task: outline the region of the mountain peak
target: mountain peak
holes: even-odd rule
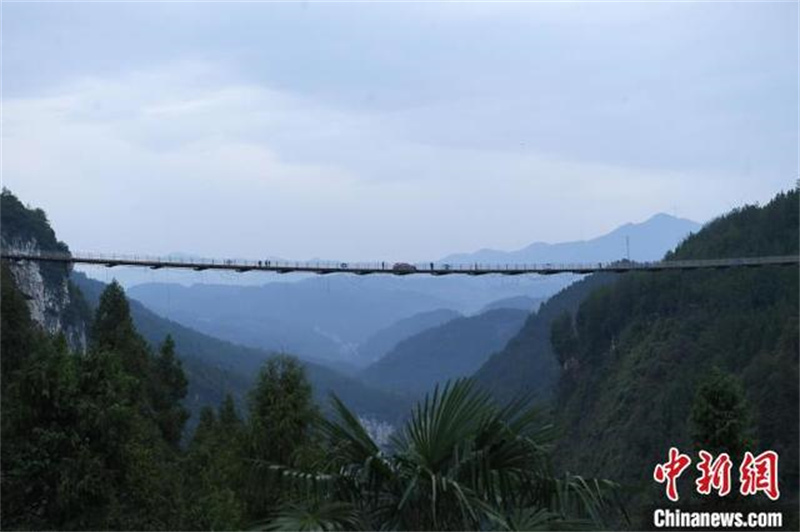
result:
[[[657,213],[642,222],[630,222],[616,228],[610,232],[592,239],[557,243],[535,242],[517,251],[499,251],[483,249],[473,253],[457,254],[446,257],[444,262],[463,263],[479,262],[484,263],[509,263],[605,262],[626,258],[630,252],[630,259],[643,261],[658,260],[690,234],[700,229],[701,225],[693,221],[664,213]]]

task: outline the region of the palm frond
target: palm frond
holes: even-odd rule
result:
[[[321,432],[328,445],[328,467],[318,475],[272,467],[295,486],[304,486],[308,495],[303,503],[286,506],[270,524],[274,529],[325,530],[359,527],[387,529],[476,529],[495,528],[508,529],[602,528],[613,504],[616,487],[613,483],[574,476],[554,478],[549,460],[554,430],[544,420],[541,412],[524,399],[499,407],[469,379],[460,379],[436,388],[417,405],[403,428],[392,439],[393,454],[387,454],[373,441],[358,419],[337,397],[333,396],[334,419],[321,421]]]
[[[303,503],[296,503],[285,505],[275,517],[266,524],[265,530],[280,531],[284,530],[291,531],[335,531],[362,530],[366,528],[356,507],[349,503],[337,502],[321,502],[317,500],[310,500]]]

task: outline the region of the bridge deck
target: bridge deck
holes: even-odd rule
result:
[[[235,271],[241,273],[251,271],[286,273],[300,272],[320,274],[347,273],[359,275],[382,274],[399,275],[422,274],[435,275],[512,275],[535,274],[546,275],[564,273],[586,274],[600,272],[656,271],[711,269],[774,266],[800,266],[800,256],[782,256],[673,261],[633,262],[627,261],[565,264],[472,264],[418,263],[403,267],[387,262],[364,263],[302,262],[275,260],[256,261],[246,260],[191,259],[88,253],[65,254],[61,253],[35,253],[2,249],[1,258],[13,261],[29,261],[100,265],[108,267],[121,266],[145,267],[153,269],[172,268],[200,271],[213,270]]]

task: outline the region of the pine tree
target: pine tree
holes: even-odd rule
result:
[[[137,332],[133,323],[128,302],[123,289],[115,279],[102,293],[91,329],[91,349],[117,352],[122,357],[123,365],[129,374],[141,378],[148,375],[149,355],[146,343]]]
[[[276,478],[273,468],[287,466],[301,468],[307,465],[307,456],[313,444],[312,431],[319,416],[318,410],[312,399],[312,390],[302,365],[296,358],[284,354],[270,359],[263,366],[249,395],[249,417],[245,435],[246,441],[245,452],[253,466],[244,471],[245,490],[244,495],[249,520],[257,520],[263,518],[277,505],[284,490]]]
[[[268,360],[258,375],[256,383],[249,396],[250,427],[253,449],[257,458],[281,464],[290,464],[295,450],[309,440],[311,427],[318,414],[318,410],[312,399],[312,390],[301,364],[296,358],[284,354]]]
[[[175,342],[169,334],[165,339],[154,362],[154,369],[150,387],[154,409],[162,431],[166,440],[175,447],[179,444],[185,423],[190,416],[181,403],[182,399],[186,396],[188,384],[180,361],[175,354]]]
[[[228,393],[219,408],[219,423],[222,429],[228,432],[238,432],[241,428],[242,422],[237,412],[235,403],[232,395]]]

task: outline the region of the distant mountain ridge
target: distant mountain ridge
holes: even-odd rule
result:
[[[659,213],[640,223],[627,223],[604,235],[592,239],[559,243],[549,243],[537,242],[515,251],[507,251],[484,249],[471,253],[460,253],[447,256],[441,261],[449,263],[537,263],[604,262],[627,258],[626,237],[630,246],[630,259],[640,261],[658,260],[685,238],[702,227],[699,223],[690,220]]]
[[[462,316],[459,312],[448,309],[440,309],[416,314],[398,321],[374,334],[358,348],[358,358],[353,362],[365,366],[376,362],[389,352],[400,342],[427,329],[435,327]]]
[[[397,392],[421,395],[433,389],[436,384],[460,377],[468,377],[474,372],[496,351],[503,348],[511,337],[518,333],[529,313],[518,309],[496,309],[476,316],[456,318],[436,327],[425,330],[400,342],[386,355],[359,374],[360,378],[370,386]]]

